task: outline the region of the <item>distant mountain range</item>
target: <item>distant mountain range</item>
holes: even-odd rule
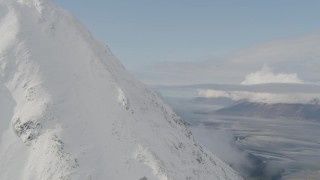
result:
[[[280,117],[297,119],[320,120],[320,104],[288,104],[282,103],[276,104],[258,103],[243,101],[245,102],[239,102],[233,105],[214,111],[215,114],[222,115],[243,116],[250,117],[273,118],[278,118]]]

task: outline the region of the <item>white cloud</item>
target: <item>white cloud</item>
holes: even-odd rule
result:
[[[242,82],[244,77],[247,75],[245,83],[250,84],[272,82],[280,82],[301,83],[302,81],[311,82],[320,82],[320,32],[312,34],[308,34],[303,36],[262,43],[231,53],[225,57],[203,61],[187,62],[166,62],[157,64],[152,67],[144,67],[139,76],[143,81],[149,84],[160,84],[173,85],[209,83],[218,83],[237,84]],[[272,72],[265,72],[261,71],[248,75],[264,65],[267,64],[274,68],[274,72],[283,72],[278,74]],[[293,74],[287,72],[295,72]]]
[[[206,90],[198,90],[198,95],[201,97],[211,98],[215,98],[222,97],[229,98],[235,101],[245,100],[250,102],[265,103],[271,104],[284,103],[289,103],[293,104],[298,103],[307,104],[314,103],[318,103],[320,98],[320,93],[271,93],[261,92],[239,91],[224,91],[218,90],[208,89]]]
[[[287,74],[283,73],[276,74],[272,72],[272,70],[266,65],[264,65],[262,69],[260,71],[248,74],[245,78],[245,80],[240,83],[243,85],[264,84],[271,83],[303,83],[303,82],[298,76],[296,73]]]
[[[320,31],[315,33],[307,34],[303,36],[277,40],[272,41],[259,44],[246,49],[244,49],[231,55],[230,60],[235,63],[252,63],[250,64],[260,63],[277,64],[285,62],[304,61],[314,61],[315,59],[319,59],[320,55]]]
[[[232,134],[226,130],[220,129],[212,129],[200,124],[199,126],[191,126],[192,132],[196,139],[207,148],[210,150],[225,162],[231,165],[235,169],[245,175],[247,175],[248,171],[252,170],[255,168],[249,158],[247,153],[239,150],[240,149],[236,148],[235,143],[236,143]]]

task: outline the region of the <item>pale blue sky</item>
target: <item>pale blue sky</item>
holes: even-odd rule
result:
[[[256,0],[184,0],[111,0],[53,0],[59,6],[70,11],[83,22],[96,38],[108,44],[116,55],[129,70],[136,72],[143,71],[143,68],[162,62],[199,62],[220,59],[233,52],[262,43],[282,39],[292,38],[320,31],[320,0],[266,0],[262,1]]]

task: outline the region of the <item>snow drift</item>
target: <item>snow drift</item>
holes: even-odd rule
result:
[[[0,0],[0,145],[0,179],[29,180],[100,180],[104,179],[123,180],[127,179],[146,180],[183,180],[242,179],[239,175],[223,162],[195,142],[191,133],[182,120],[152,92],[129,75],[107,47],[100,44],[90,34],[73,16],[55,6],[48,0]]]

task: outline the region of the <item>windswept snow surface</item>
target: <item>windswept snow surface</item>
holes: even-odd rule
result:
[[[180,118],[152,92],[129,75],[107,47],[100,44],[90,34],[73,16],[55,6],[49,0],[0,0],[0,180],[122,180],[187,180],[242,179],[236,172],[208,151],[195,142],[191,133]]]

